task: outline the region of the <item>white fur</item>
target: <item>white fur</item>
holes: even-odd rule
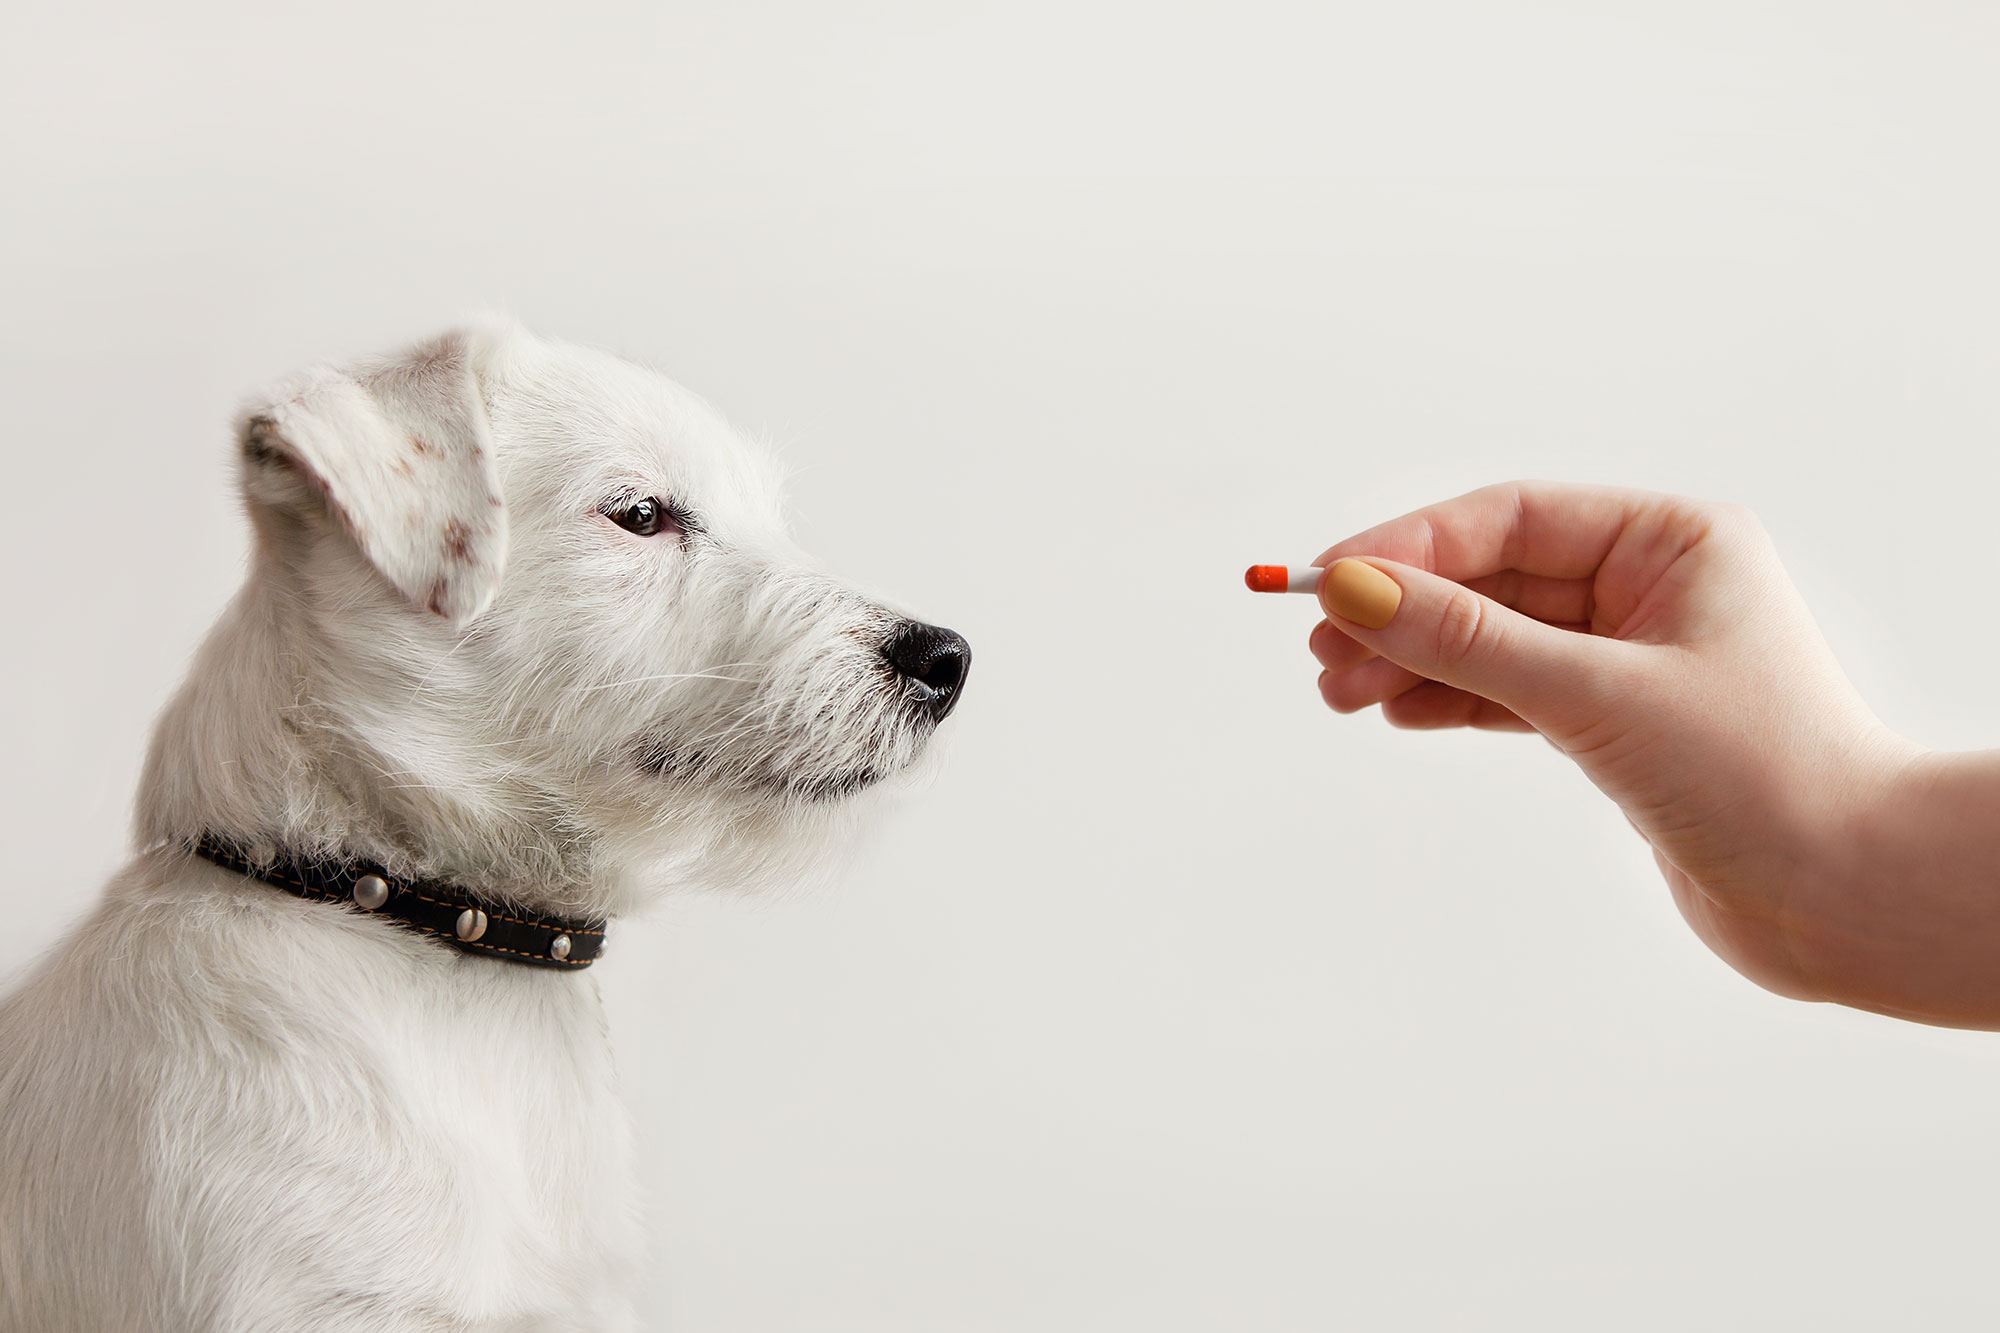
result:
[[[0,1006],[0,1330],[627,1329],[639,1255],[627,1145],[595,979],[467,956],[350,909],[301,901],[195,860],[183,846],[204,830],[271,852],[371,857],[397,872],[465,882],[518,907],[618,916],[675,885],[783,885],[810,871],[851,818],[857,790],[912,766],[931,731],[880,654],[895,613],[814,571],[785,538],[772,471],[699,399],[641,368],[490,320],[386,361],[306,372],[246,409],[238,429],[256,550],[250,575],[159,724],[139,799],[138,851],[90,917]],[[599,511],[642,495],[683,503],[707,529],[689,540],[628,534]],[[614,927],[601,967],[626,966]]]

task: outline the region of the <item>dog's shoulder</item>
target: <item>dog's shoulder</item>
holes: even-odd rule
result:
[[[209,1326],[224,1309],[286,1327],[289,1305],[367,1292],[385,1308],[428,1309],[476,1319],[504,1310],[579,1311],[622,1301],[635,1260],[623,1112],[618,1105],[593,983],[531,969],[460,967],[460,956],[337,907],[303,902],[186,858],[137,862],[114,880],[101,903],[0,1007],[0,1289],[52,1305],[0,1311],[24,1327]],[[91,1279],[109,1270],[130,1277],[114,1285]]]

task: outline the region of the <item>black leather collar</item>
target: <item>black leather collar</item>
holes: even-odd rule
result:
[[[214,864],[308,900],[347,904],[465,951],[509,962],[573,971],[588,967],[602,952],[605,922],[507,910],[474,898],[461,889],[434,881],[398,879],[372,863],[303,861],[283,856],[269,863],[253,862],[240,848],[215,836],[203,835],[189,849]]]

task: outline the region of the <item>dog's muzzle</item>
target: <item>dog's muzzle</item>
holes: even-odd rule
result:
[[[951,630],[922,622],[906,621],[898,625],[883,645],[882,654],[905,681],[906,696],[913,709],[939,723],[956,707],[969,671],[971,652],[966,638]]]

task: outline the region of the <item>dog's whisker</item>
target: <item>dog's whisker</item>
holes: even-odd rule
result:
[[[755,683],[754,678],[733,676],[711,671],[704,672],[666,673],[597,684],[569,687],[573,693],[589,693],[647,683],[705,679],[747,684]]]

